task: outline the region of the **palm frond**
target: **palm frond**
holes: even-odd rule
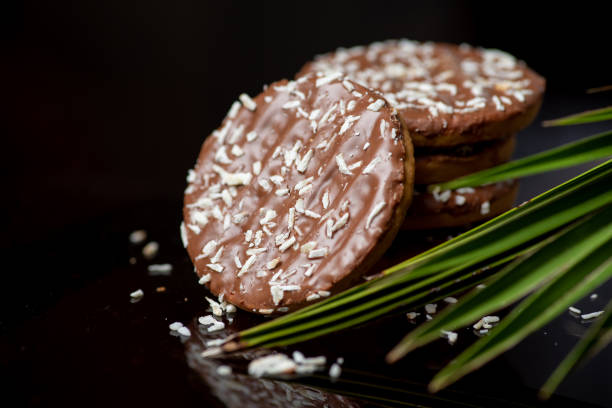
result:
[[[612,161],[608,161],[510,211],[431,250],[387,270],[384,277],[365,283],[319,303],[239,333],[237,341],[226,344],[225,348],[228,352],[243,347],[286,345],[310,339],[328,333],[363,323],[401,307],[419,304],[432,296],[432,287],[441,289],[436,294],[443,296],[460,291],[473,284],[474,277],[484,279],[497,271],[488,267],[504,261],[508,262],[562,227],[612,203],[612,192],[608,189],[612,176]]]
[[[548,399],[553,393],[567,375],[582,361],[592,357],[609,344],[612,340],[612,301],[607,306],[604,314],[597,323],[590,328],[583,339],[578,343],[555,370],[540,390],[539,396],[544,399]]]
[[[532,276],[531,283],[543,285],[520,304],[496,327],[486,336],[475,343],[444,368],[432,381],[430,388],[434,391],[446,386],[489,361],[515,345],[531,333],[541,327],[582,297],[612,276],[612,207],[608,207],[561,236],[513,267],[509,268],[508,273],[497,279],[489,286],[449,311],[445,316],[439,316],[440,320],[450,320],[451,327],[457,328],[456,321],[465,321],[464,317],[458,315],[460,309],[466,309],[467,315],[475,309],[488,313],[504,306],[504,300],[497,295],[505,289],[501,284],[514,284],[505,278],[515,277],[523,281],[529,281],[524,276]],[[409,348],[405,346],[396,348],[396,352],[403,353]],[[411,344],[410,334],[403,344]],[[538,277],[545,282],[537,282]],[[514,293],[508,295],[509,300]]]
[[[589,94],[600,93],[598,92],[612,91],[612,85],[605,85],[603,86],[595,87],[587,89],[586,93]]]
[[[557,119],[544,121],[542,125],[546,127],[551,126],[561,126],[572,125],[596,122],[610,120],[612,119],[612,106],[587,111]]]
[[[560,233],[531,255],[517,260],[502,270],[488,286],[462,298],[460,303],[453,307],[449,307],[433,320],[418,327],[403,339],[389,354],[389,361],[395,361],[414,349],[439,338],[441,330],[453,330],[476,321],[481,317],[508,306],[547,282],[562,274],[588,256],[603,243],[612,238],[612,228],[608,227],[612,219],[612,209],[607,209],[602,213],[584,219]]]
[[[432,189],[437,188],[445,190],[482,185],[500,181],[523,177],[560,169],[612,156],[612,130],[602,133],[535,154],[453,180],[428,187]],[[612,107],[610,113],[612,119]]]

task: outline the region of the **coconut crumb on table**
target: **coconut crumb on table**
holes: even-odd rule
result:
[[[129,239],[130,243],[135,244],[140,244],[144,242],[146,240],[147,236],[147,232],[144,230],[136,230],[131,233],[130,232]]]
[[[159,245],[156,241],[152,241],[148,243],[143,247],[142,252],[143,256],[147,259],[153,259],[157,254],[159,250]]]
[[[144,291],[143,293],[142,289],[138,289],[130,293],[130,297],[133,299],[141,299],[144,295]]]

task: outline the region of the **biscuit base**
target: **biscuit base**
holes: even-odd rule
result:
[[[452,192],[450,198],[445,202],[438,201],[431,193],[417,193],[402,226],[402,230],[429,230],[441,228],[454,228],[481,222],[494,217],[508,210],[513,207],[518,191],[518,182],[504,182],[486,186],[476,187],[474,194],[461,194],[456,191]],[[456,199],[459,194],[467,198],[463,205],[458,205]],[[488,212],[483,211],[483,203],[489,202]]]
[[[442,152],[438,154],[429,154],[419,155],[417,151],[415,158],[415,184],[434,184],[448,181],[501,164],[510,160],[515,148],[515,135],[507,138],[496,141],[481,148],[473,154],[463,155]]]

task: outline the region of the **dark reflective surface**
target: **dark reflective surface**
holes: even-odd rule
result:
[[[206,313],[205,293],[197,283],[178,235],[185,172],[192,165],[204,137],[215,127],[240,92],[256,93],[263,83],[291,76],[312,54],[386,38],[408,37],[420,40],[464,41],[513,52],[550,80],[540,120],[612,104],[612,93],[585,96],[582,88],[604,85],[610,76],[606,58],[607,14],[585,8],[535,8],[534,1],[523,5],[467,3],[411,2],[396,3],[391,13],[388,7],[353,7],[331,2],[315,8],[287,2],[288,10],[268,2],[198,2],[168,10],[148,2],[146,8],[134,2],[26,2],[2,29],[8,46],[0,70],[8,90],[2,165],[2,233],[0,240],[3,278],[0,295],[0,406],[144,406],[219,407],[275,400],[279,404],[308,395],[302,402],[345,404],[338,391],[355,397],[350,403],[361,405],[403,403],[424,406],[612,406],[611,347],[570,376],[547,405],[535,400],[535,391],[589,326],[565,314],[524,341],[518,347],[434,397],[424,392],[426,383],[438,369],[475,338],[469,329],[460,331],[458,343],[452,347],[442,340],[411,354],[394,366],[383,364],[382,357],[413,325],[400,313],[369,325],[297,346],[307,356],[345,357],[342,376],[333,384],[325,373],[289,383],[246,378],[244,359],[224,361],[198,359],[202,338],[195,334],[186,342],[169,333],[168,324],[175,321],[187,323]],[[518,137],[518,157],[606,129],[604,124],[542,130],[536,123]],[[143,227],[161,245],[155,263],[172,262],[175,271],[168,277],[149,277],[139,247],[127,244],[129,232]],[[586,165],[523,180],[519,200],[525,200],[590,167]],[[387,265],[413,254],[418,236],[402,234],[380,266]],[[597,289],[598,299],[585,299],[576,306],[587,312],[601,309],[612,296],[612,286]],[[228,330],[257,323],[261,318],[239,313]],[[216,376],[217,364],[232,364],[236,378]],[[133,304],[128,294],[142,287],[145,297]]]
[[[396,365],[388,366],[383,361],[384,354],[413,326],[402,314],[395,314],[368,325],[315,340],[295,347],[308,356],[326,355],[329,362],[344,356],[343,374],[337,382],[330,382],[326,372],[307,378],[294,379],[289,382],[254,379],[244,375],[247,361],[253,355],[235,356],[228,360],[201,359],[199,355],[205,341],[255,324],[266,319],[239,311],[224,332],[201,334],[194,320],[207,313],[206,292],[197,282],[178,236],[180,202],[168,204],[153,202],[115,212],[66,229],[63,234],[45,238],[33,246],[18,248],[13,256],[19,257],[21,267],[13,270],[15,274],[51,263],[65,273],[55,275],[50,267],[40,281],[21,274],[23,288],[32,288],[12,303],[14,313],[3,320],[1,367],[4,388],[16,405],[47,406],[104,406],[113,404],[208,406],[359,406],[405,404],[440,407],[453,406],[610,406],[612,395],[609,385],[608,369],[612,354],[610,348],[569,377],[553,400],[546,404],[538,402],[534,392],[588,326],[565,314],[530,337],[515,349],[441,393],[433,396],[425,392],[425,384],[439,368],[476,338],[470,329],[459,330],[459,341],[452,347],[442,340],[409,355]],[[519,155],[588,134],[597,127],[547,130],[533,127],[522,136]],[[402,233],[378,267],[388,266],[431,244],[410,233]],[[525,180],[520,188],[522,200],[582,170],[572,169]],[[145,261],[141,254],[141,246],[128,243],[128,233],[137,228],[146,228],[150,239],[160,242],[160,250],[154,261]],[[612,295],[612,286],[597,289],[597,300],[585,299],[576,306],[586,311],[599,310]],[[149,276],[146,266],[152,263],[173,263],[172,276]],[[189,324],[193,334],[188,340],[169,333],[168,324],[175,321]],[[220,376],[217,371],[218,364],[229,364],[234,368],[231,376]],[[146,293],[140,301],[131,303],[129,294],[140,287]]]

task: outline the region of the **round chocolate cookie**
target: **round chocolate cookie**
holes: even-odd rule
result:
[[[425,192],[415,192],[412,204],[405,219],[402,229],[415,230],[429,230],[439,228],[448,228],[464,226],[482,221],[498,215],[512,207],[516,198],[519,183],[513,180],[508,182],[500,182],[483,186],[463,188],[452,190]]]
[[[509,137],[528,125],[538,112],[545,86],[545,80],[521,62],[505,52],[468,46],[439,43],[422,43],[406,40],[391,40],[370,45],[337,50],[333,53],[322,55],[304,66],[297,77],[309,72],[343,72],[357,82],[383,93],[384,97],[396,108],[407,126],[415,147],[430,146],[452,146],[486,140]]]
[[[205,140],[194,170],[189,172],[183,213],[182,236],[201,283],[206,284],[214,294],[246,310],[267,314],[292,310],[346,288],[362,276],[390,244],[400,226],[412,196],[414,166],[412,145],[394,109],[377,93],[352,82],[337,74],[327,76],[311,74],[294,81],[278,81],[252,99],[244,93],[234,104],[219,128]]]
[[[513,154],[515,145],[515,136],[508,138],[446,148],[436,148],[430,149],[426,148],[418,149],[415,153],[415,184],[434,184],[448,181],[507,162]]]

